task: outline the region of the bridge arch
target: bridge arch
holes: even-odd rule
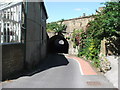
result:
[[[69,47],[68,41],[63,37],[65,36],[60,35],[56,35],[54,36],[49,39],[48,46],[49,53],[66,53],[67,55]]]

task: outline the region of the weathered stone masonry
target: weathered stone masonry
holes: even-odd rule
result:
[[[86,16],[82,17],[76,18],[65,20],[64,19],[63,24],[67,25],[67,27],[66,32],[68,36],[71,36],[71,34],[74,30],[78,29],[77,30],[83,29],[81,30],[86,30],[87,26],[90,21],[94,20],[95,19],[91,16]]]
[[[90,21],[94,20],[95,19],[91,16],[84,16],[82,17],[74,18],[72,19],[64,20],[63,23],[64,24],[67,26],[66,33],[64,34],[65,38],[68,37],[71,39],[72,39],[72,35],[73,31],[77,29],[78,30],[83,29],[81,30],[86,30],[87,26]],[[69,54],[73,54],[77,55],[78,53],[78,52],[77,48],[73,48],[73,42],[70,40],[68,40],[69,44]],[[54,33],[48,32],[49,37],[51,37],[55,35]]]

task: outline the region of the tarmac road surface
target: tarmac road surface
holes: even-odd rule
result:
[[[63,55],[59,54],[52,54],[50,55],[49,55],[45,62],[40,66],[41,69],[34,74],[32,75],[24,76],[14,80],[8,81],[3,82],[2,84],[2,88],[114,88],[113,86],[104,76],[100,75],[85,75],[83,70],[86,70],[84,69],[81,70],[82,67],[81,62],[76,61],[74,58],[67,58]],[[88,68],[87,70],[89,71]]]

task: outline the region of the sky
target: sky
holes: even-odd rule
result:
[[[83,13],[86,13],[86,15],[90,15],[95,14],[95,11],[99,9],[98,8],[103,6],[105,5],[101,4],[103,2],[45,2],[45,4],[46,10],[48,14],[48,18],[47,23],[57,21],[63,19],[70,19],[79,17],[83,15]]]

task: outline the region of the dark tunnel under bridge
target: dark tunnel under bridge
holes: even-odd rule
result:
[[[51,53],[63,53],[68,54],[69,45],[68,42],[64,37],[65,36],[60,35],[56,35],[52,37],[48,40],[48,52]]]

